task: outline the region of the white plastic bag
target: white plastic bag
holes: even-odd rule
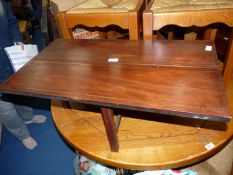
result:
[[[24,47],[24,49],[22,49],[20,45],[16,45],[9,47],[4,48],[4,49],[7,54],[9,58],[13,68],[15,72],[19,70],[21,68],[34,57],[38,54],[38,50],[36,45],[29,44],[25,44]]]
[[[97,163],[97,162],[90,159],[80,154],[77,154],[74,160],[74,167],[76,175],[116,175],[116,171],[115,170],[101,164]]]

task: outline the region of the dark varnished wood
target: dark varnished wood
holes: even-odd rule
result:
[[[110,146],[111,151],[116,152],[118,152],[119,148],[119,144],[118,141],[116,124],[114,120],[113,110],[111,109],[102,107],[101,110],[102,116],[108,139]]]
[[[137,65],[174,66],[196,67],[201,68],[199,67],[217,68],[217,58],[215,53],[215,49],[213,43],[209,41],[195,41],[191,42],[187,41],[155,41],[157,42],[149,41],[145,41],[109,40],[85,40],[81,41],[71,40],[57,40],[37,56],[37,60],[44,60],[84,62],[90,62],[107,63],[107,59],[110,57],[115,57],[119,58],[119,64]],[[206,52],[205,49],[206,45],[213,46],[213,52]]]
[[[182,116],[187,117],[202,118],[211,120],[228,121],[230,117],[225,99],[225,94],[220,71],[217,67],[215,49],[210,52],[205,52],[205,45],[214,45],[207,41],[127,41],[123,40],[119,41],[108,41],[104,40],[100,41],[80,40],[57,40],[47,48],[3,85],[1,88],[3,92],[42,96],[67,100],[73,100],[113,108],[122,108]],[[109,57],[119,58],[119,63],[110,63],[107,61]]]
[[[65,40],[61,39],[54,42],[28,64],[26,65],[1,86],[1,92],[28,95],[79,102],[97,105],[102,107],[102,115],[110,146],[111,151],[118,151],[119,147],[117,135],[117,127],[113,115],[113,108],[119,108],[180,116],[183,117],[198,118],[226,122],[231,118],[228,111],[221,73],[216,62],[216,53],[213,43],[206,41],[132,41],[120,40],[114,41],[98,40]],[[108,62],[108,58],[118,58],[118,62]],[[213,47],[212,51],[204,51],[207,45]]]

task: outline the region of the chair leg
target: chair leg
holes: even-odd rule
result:
[[[230,81],[232,77],[233,71],[233,30],[232,28],[231,36],[230,36],[228,48],[225,60],[224,62],[223,73],[224,84],[226,89],[228,88]]]
[[[206,30],[205,30],[203,39],[206,40],[214,41],[217,33],[217,29],[208,29]]]
[[[193,32],[191,32],[184,35],[184,40],[190,40],[188,41],[196,40],[197,33]]]
[[[128,21],[129,25],[128,23],[129,27],[128,25],[129,31],[129,39],[132,40],[139,40],[139,24],[137,14],[136,12],[129,12]]]
[[[153,38],[153,15],[152,11],[147,11],[143,13],[143,39],[146,40],[152,40]]]
[[[174,38],[174,32],[173,31],[169,31],[168,34],[168,40],[173,40]]]

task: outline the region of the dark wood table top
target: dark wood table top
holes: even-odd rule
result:
[[[2,93],[9,93],[36,96],[64,100],[75,101],[107,107],[128,109],[158,113],[176,115],[184,117],[199,118],[226,122],[231,118],[228,110],[221,72],[217,64],[217,58],[215,48],[212,42],[206,41],[151,41],[107,40],[68,40],[60,39],[55,41],[51,44],[1,86]],[[212,51],[205,50],[206,46],[212,46]],[[113,58],[113,62],[109,62],[109,58]]]

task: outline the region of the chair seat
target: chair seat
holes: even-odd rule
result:
[[[136,8],[139,1],[140,0],[119,0],[119,2],[117,3],[112,4],[114,5],[109,5],[100,0],[88,0],[84,2],[83,2],[67,11],[67,13],[96,13],[113,12],[127,12]]]
[[[184,11],[203,10],[216,9],[233,8],[233,1],[231,0],[154,0],[153,5],[152,5],[150,10],[154,11],[155,12],[167,12],[172,11],[170,12]]]

